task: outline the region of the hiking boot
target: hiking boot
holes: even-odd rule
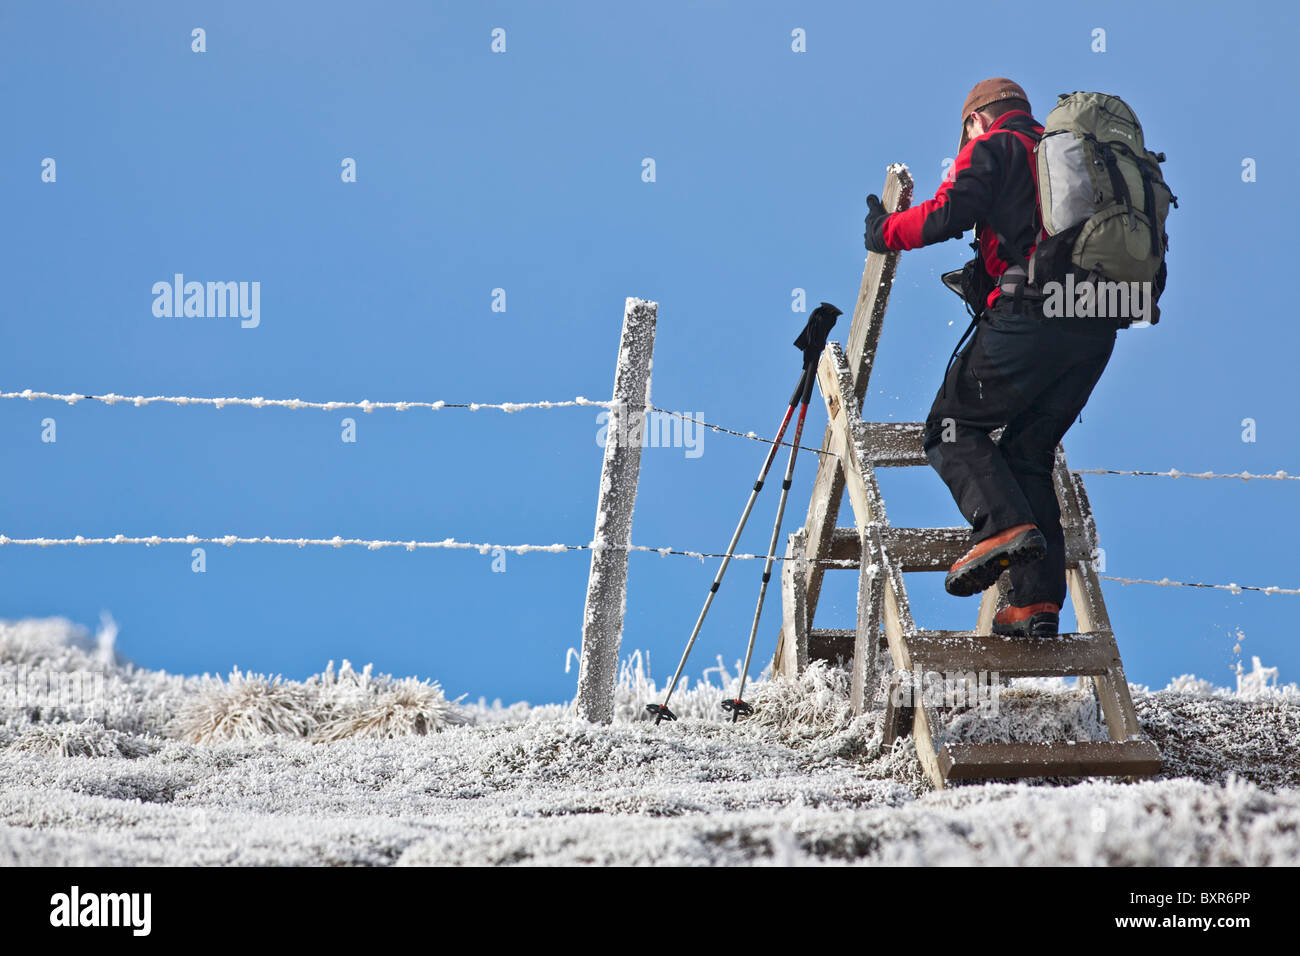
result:
[[[1021,607],[1009,606],[1000,611],[995,617],[992,625],[993,633],[1001,636],[1047,638],[1057,636],[1059,627],[1059,616],[1060,606],[1050,602],[1040,602]]]
[[[967,596],[981,592],[996,582],[1001,573],[1009,567],[1028,563],[1043,558],[1047,549],[1046,539],[1034,524],[1021,524],[1008,529],[978,543],[953,565],[945,579],[945,589],[954,596]]]

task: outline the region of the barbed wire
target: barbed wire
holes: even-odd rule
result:
[[[778,443],[773,439],[765,438],[752,431],[742,432],[723,426],[710,423],[700,418],[666,410],[650,404],[647,410],[680,418],[684,421],[689,421],[707,428],[716,433],[723,433],[750,440],[768,444],[778,444],[783,447],[790,447],[792,443],[783,441]],[[827,450],[799,444],[798,449],[837,458],[841,457],[834,452]]]
[[[616,408],[617,402],[594,400],[579,396],[569,400],[517,402],[372,401],[368,400],[316,402],[297,398],[164,396],[68,393],[55,393],[26,389],[21,391],[0,392],[0,399],[45,400],[60,401],[72,406],[85,400],[109,405],[126,404],[138,407],[154,404],[209,406],[220,408],[227,406],[324,410],[355,409],[368,413],[381,409],[404,411],[414,409],[441,410],[445,409],[498,410],[508,413],[529,409],[549,409],[575,407]],[[1283,470],[1267,474],[1256,474],[1245,471],[1234,473],[1188,472],[1173,468],[1166,471],[1130,470],[1100,468],[1082,469],[1070,469],[1075,474],[1205,479],[1300,481],[1300,475],[1292,475]],[[779,443],[751,431],[745,432],[707,421],[692,414],[670,411],[651,404],[645,410],[691,422],[714,432],[771,445]],[[835,458],[840,457],[833,451],[800,444],[798,449]],[[781,441],[779,446],[791,448],[791,442]]]
[[[1257,480],[1300,481],[1300,476],[1290,474],[1281,470],[1271,474],[1255,474],[1247,472],[1229,473],[1202,472],[1198,473],[1185,472],[1175,469],[1161,472],[1153,471],[1130,471],[1110,469],[1070,469],[1076,474],[1118,475],[1129,476],[1146,476],[1201,479],[1236,479],[1246,481]]]
[[[206,537],[194,535],[176,536],[128,536],[121,534],[103,537],[76,536],[60,538],[13,538],[0,533],[0,545],[43,547],[131,544],[149,547],[171,544],[233,546],[239,544],[293,545],[301,548],[310,546],[345,547],[363,547],[369,550],[400,548],[410,551],[426,549],[475,550],[484,555],[497,551],[524,554],[533,552],[552,553],[614,549],[665,556],[685,556],[701,560],[726,557],[721,553],[692,551],[665,547],[654,547],[635,545],[623,546],[593,543],[585,544],[502,544],[459,541],[453,538],[438,540],[400,540],[345,538],[338,536],[330,538],[314,538],[252,537],[233,535]],[[855,568],[858,562],[851,560],[819,559],[819,563]],[[733,560],[766,560],[766,554],[737,553],[732,555]],[[776,561],[788,560],[782,556],[775,556]]]
[[[613,409],[617,403],[610,401],[597,401],[578,396],[571,400],[512,403],[460,403],[441,401],[430,402],[416,401],[378,402],[366,400],[317,402],[300,399],[273,399],[267,398],[119,395],[113,392],[101,395],[77,393],[53,393],[27,389],[13,392],[0,392],[0,399],[52,400],[74,405],[85,400],[109,405],[129,404],[135,407],[157,404],[212,406],[218,408],[233,406],[331,410],[354,408],[370,413],[378,409],[390,409],[401,411],[420,408],[433,410],[452,409],[467,409],[473,411],[488,409],[500,410],[510,413],[526,409],[546,409],[570,407],[596,407]],[[648,405],[645,410],[691,422],[714,431],[768,444],[776,443],[752,431],[743,432],[707,422],[695,416]],[[800,449],[839,458],[834,452],[802,445]],[[790,447],[790,442],[780,442],[783,447]]]
[[[1283,470],[1270,474],[1254,474],[1249,472],[1227,473],[1200,472],[1195,473],[1172,469],[1163,472],[1151,471],[1107,469],[1096,468],[1092,469],[1069,469],[1075,474],[1115,475],[1120,476],[1150,476],[1178,478],[1255,480],[1285,480],[1300,481],[1300,476],[1290,475]],[[744,432],[711,423],[699,418],[669,411],[652,405],[648,409],[656,412],[679,417],[696,423],[713,431],[768,444],[775,444],[773,440],[757,435],[754,431]],[[841,457],[833,451],[800,445],[800,449],[836,458]],[[782,446],[789,448],[790,442],[780,442]]]
[[[544,409],[568,407],[593,407],[612,408],[616,403],[609,401],[597,401],[578,396],[570,400],[514,403],[472,403],[404,401],[395,402],[349,401],[316,402],[299,399],[270,399],[262,397],[243,398],[237,397],[151,396],[128,396],[109,393],[102,395],[40,392],[27,389],[21,392],[0,392],[0,399],[55,400],[74,405],[82,401],[92,401],[111,405],[125,403],[138,407],[153,404],[170,404],[179,406],[206,405],[221,408],[226,406],[275,407],[294,409],[309,408],[323,410],[354,408],[370,413],[377,409],[391,409],[399,411],[420,408],[437,411],[442,409],[499,410],[511,413],[526,409]]]
[[[1266,587],[1234,584],[1215,584],[1199,582],[1188,582],[1174,581],[1167,578],[1156,580],[1099,575],[1101,579],[1119,582],[1123,585],[1132,584],[1144,584],[1160,586],[1171,586],[1226,590],[1236,594],[1245,591],[1256,591],[1268,594],[1300,595],[1300,589],[1293,589],[1270,586]]]
[[[684,556],[700,560],[724,558],[726,554],[636,545],[621,546],[594,542],[587,544],[502,544],[459,541],[453,538],[438,540],[397,540],[332,537],[314,538],[248,537],[235,535],[207,537],[193,535],[177,536],[128,536],[121,534],[106,537],[14,538],[0,534],[0,545],[45,547],[126,544],[153,546],[172,544],[233,546],[237,544],[261,544],[334,547],[363,547],[369,550],[400,548],[410,551],[429,549],[473,550],[485,555],[499,551],[518,554],[537,553],[556,553],[609,549],[668,556]],[[1174,581],[1167,578],[1157,580],[1100,575],[1101,579],[1126,584],[1142,584],[1228,590],[1233,593],[1256,591],[1266,594],[1300,595],[1300,588]],[[821,566],[858,567],[858,560],[820,558],[815,561]],[[766,554],[736,553],[731,556],[733,560],[766,560]],[[814,560],[803,556],[792,558],[777,554],[773,560]]]
[[[42,547],[126,544],[152,546],[172,544],[233,546],[237,544],[259,544],[292,545],[302,548],[310,546],[349,547],[364,547],[370,550],[401,547],[409,551],[421,549],[447,549],[478,550],[483,553],[499,550],[522,554],[532,552],[559,552],[590,549],[591,545],[568,545],[564,544],[538,545],[524,544],[510,545],[464,542],[449,538],[438,541],[370,539],[336,537],[320,538],[249,537],[234,535],[207,537],[194,535],[176,536],[127,536],[122,534],[106,537],[89,537],[80,535],[62,538],[12,538],[0,533],[0,546],[12,545]]]
[[[1119,476],[1151,476],[1176,478],[1258,480],[1285,480],[1300,481],[1300,475],[1291,475],[1282,470],[1269,474],[1255,474],[1243,471],[1238,473],[1186,472],[1174,468],[1163,472],[1151,471],[1107,469],[1071,469],[1074,474],[1114,475]],[[679,417],[696,423],[713,431],[773,445],[773,440],[758,435],[753,431],[743,432],[677,413],[665,410],[652,405],[649,410]],[[800,445],[800,449],[836,458],[840,457],[836,452]],[[782,446],[789,447],[790,442],[780,442]]]

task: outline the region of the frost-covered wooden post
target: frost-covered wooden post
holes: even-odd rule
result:
[[[614,385],[613,406],[609,411],[583,626],[577,701],[578,716],[591,722],[611,722],[626,599],[627,567],[633,513],[636,499],[657,316],[657,302],[627,298]]]

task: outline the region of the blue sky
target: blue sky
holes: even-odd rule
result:
[[[7,3],[0,12],[0,59],[8,122],[0,163],[6,242],[0,390],[490,402],[609,396],[625,297],[659,300],[654,401],[743,431],[774,432],[798,368],[793,288],[851,311],[861,277],[863,197],[880,189],[888,162],[908,163],[920,198],[932,194],[957,143],[961,99],[977,79],[1009,74],[1027,89],[1040,120],[1061,92],[1093,88],[1123,95],[1136,110],[1182,207],[1171,214],[1170,280],[1159,328],[1121,334],[1112,362],[1065,446],[1072,467],[1300,474],[1292,284],[1297,195],[1284,167],[1300,150],[1300,134],[1274,104],[1298,87],[1296,9],[1286,3],[1222,11],[1211,4],[1092,4],[1085,8],[981,4],[977,23],[998,24],[996,41],[978,43],[969,4],[923,3],[891,23],[883,7],[844,3],[385,3]],[[12,536],[220,534],[580,543],[590,540],[601,457],[595,410],[340,412],[0,402],[0,532]],[[120,649],[142,665],[187,673],[245,668],[301,678],[341,659],[440,680],[451,694],[541,702],[573,696],[564,652],[579,645],[587,554],[508,556],[504,574],[478,553],[209,547],[206,573],[192,573],[189,547],[0,548],[0,617],[62,614],[92,626],[105,609],[121,624]],[[1089,477],[1110,575],[1299,587],[1297,483]],[[1157,685],[1186,672],[1229,684],[1232,662],[1255,655],[1300,680],[1294,597],[1105,583],[1106,598],[1131,680]],[[919,421],[928,409],[965,315],[937,278],[970,254],[960,241],[903,254],[864,416],[873,420]],[[711,551],[724,548],[765,448],[707,432],[698,458],[679,448],[646,449],[633,536],[636,543]],[[670,675],[716,568],[712,562],[633,555],[623,651],[648,650],[656,677]],[[153,316],[151,287],[178,272],[198,281],[260,281],[262,322]],[[733,564],[687,672],[742,657],[761,565]],[[962,517],[933,471],[909,468],[883,477],[890,519],[899,525],[959,525]],[[944,595],[939,575],[909,575],[914,614],[924,627],[968,627],[977,603]],[[854,614],[852,574],[830,583],[816,625],[849,627]],[[741,549],[761,552],[776,508],[775,484],[759,503]],[[785,530],[802,522],[816,463],[802,456]],[[755,659],[770,659],[780,611],[770,598]],[[807,430],[816,444],[826,415],[816,400]],[[357,160],[357,183],[340,181],[343,157]],[[807,53],[791,52],[792,29],[807,31]],[[340,440],[346,416],[357,417],[357,442]],[[57,442],[41,442],[43,418],[55,418]],[[191,52],[193,28],[206,30],[206,53]],[[57,182],[40,181],[44,158],[56,160]],[[489,49],[495,27],[506,30],[506,53]],[[1256,160],[1257,182],[1242,182],[1243,158]],[[506,312],[492,312],[492,289],[506,289]],[[1106,52],[1090,50],[1095,27],[1106,29]],[[657,181],[642,182],[643,158],[656,160]],[[1256,420],[1256,441],[1242,442],[1242,419]]]

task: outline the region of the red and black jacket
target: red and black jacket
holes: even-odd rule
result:
[[[1038,242],[1041,230],[1033,150],[1044,128],[1026,111],[1014,110],[1000,116],[985,133],[969,141],[957,157],[934,197],[907,210],[889,215],[878,222],[876,238],[891,250],[907,250],[961,236],[974,226],[980,255],[988,274],[996,280],[1013,263],[1023,264]],[[996,284],[986,303],[992,305],[999,294]]]

